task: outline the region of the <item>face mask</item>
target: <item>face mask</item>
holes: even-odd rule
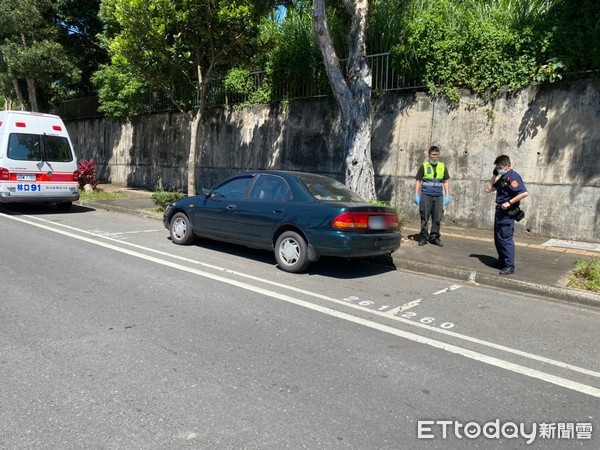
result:
[[[498,176],[499,175],[503,175],[507,172],[506,169],[497,169]]]
[[[429,159],[429,163],[432,165],[437,165],[438,163],[438,161],[430,160]]]

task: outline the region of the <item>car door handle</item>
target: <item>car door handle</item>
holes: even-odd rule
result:
[[[229,210],[235,210],[237,206],[235,204],[231,204],[227,206],[226,209]]]
[[[273,214],[277,214],[280,215],[284,213],[286,211],[283,209],[275,209],[277,210],[273,210]]]

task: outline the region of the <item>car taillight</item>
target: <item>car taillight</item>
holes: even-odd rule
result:
[[[0,166],[0,180],[9,180],[9,173],[8,169],[2,168]]]
[[[333,220],[333,226],[340,229],[353,230],[368,229],[368,214],[362,213],[351,213],[347,212],[339,215]]]
[[[390,228],[394,228],[397,229],[398,227],[398,225],[399,219],[397,214],[386,214],[386,216],[389,222]]]
[[[79,171],[75,171],[74,173],[73,171],[73,181],[74,181],[78,182],[79,180]]]
[[[356,212],[346,212],[337,216],[333,221],[333,227],[344,230],[367,230],[365,229],[382,230],[397,229],[398,225],[398,218],[397,214],[391,213]]]

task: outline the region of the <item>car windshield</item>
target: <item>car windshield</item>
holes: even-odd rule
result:
[[[342,183],[336,180],[326,177],[306,176],[299,178],[309,192],[316,200],[323,201],[329,201],[334,202],[338,201],[349,202],[365,202],[365,200]]]

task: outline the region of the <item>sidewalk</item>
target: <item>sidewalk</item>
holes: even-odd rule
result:
[[[515,236],[516,246],[516,273],[509,276],[500,276],[497,268],[493,267],[497,256],[493,240],[493,231],[462,228],[442,225],[442,248],[429,244],[419,248],[417,242],[420,224],[408,223],[402,230],[403,237],[401,247],[393,254],[394,264],[399,269],[451,278],[463,283],[473,283],[506,289],[574,303],[600,307],[600,294],[565,287],[575,262],[580,259],[592,259],[600,256],[600,244],[567,243],[517,232]],[[102,184],[98,187],[106,192],[123,191],[129,196],[125,199],[79,202],[81,205],[140,216],[162,221],[162,215],[149,212],[156,207],[149,191],[107,184]]]

